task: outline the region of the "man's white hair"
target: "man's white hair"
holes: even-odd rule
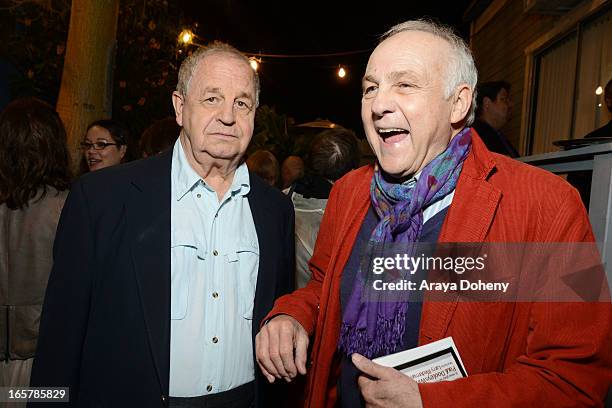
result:
[[[470,126],[473,122],[475,117],[476,103],[476,86],[478,78],[477,71],[471,51],[463,39],[458,36],[451,27],[436,23],[432,21],[423,19],[411,20],[396,25],[392,27],[380,37],[381,42],[399,33],[407,31],[419,31],[429,33],[446,41],[451,47],[452,53],[449,57],[449,63],[446,70],[447,74],[446,82],[445,97],[450,98],[454,93],[457,87],[462,84],[467,84],[473,91],[472,103],[468,114],[466,118],[466,126]]]
[[[210,44],[200,48],[185,59],[182,63],[179,70],[177,87],[176,91],[184,97],[186,97],[189,87],[190,81],[197,66],[204,58],[214,53],[224,53],[229,54],[245,62],[250,68],[249,59],[237,49],[229,44],[218,41],[215,41]],[[259,77],[256,71],[252,69],[255,88],[255,107],[259,106],[259,100],[260,86]]]

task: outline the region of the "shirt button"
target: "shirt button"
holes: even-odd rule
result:
[[[212,391],[213,388],[212,385],[208,384],[210,385],[207,385],[206,389],[208,392]]]
[[[213,250],[213,255],[216,256],[218,255],[218,251],[217,250]]]
[[[217,342],[218,344],[218,339],[217,337],[213,337],[212,340],[212,342],[216,344]]]
[[[166,396],[162,394],[161,397],[162,402],[165,402],[166,400]]]
[[[197,198],[201,198],[201,194],[199,192],[196,196]]]
[[[213,292],[212,295],[212,297],[216,299],[216,297],[217,299],[219,295],[218,292]]]

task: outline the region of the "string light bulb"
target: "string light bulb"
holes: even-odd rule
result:
[[[347,73],[344,67],[340,66],[337,72],[338,77],[341,78],[345,78]]]
[[[601,95],[603,93],[603,89],[602,86],[598,86],[595,92],[596,95]]]
[[[256,72],[258,71],[259,66],[259,62],[255,57],[251,57],[250,59],[249,57],[249,63],[252,69]]]
[[[180,42],[187,45],[192,43],[194,36],[193,32],[192,31],[188,29],[184,29],[179,35],[179,42]]]

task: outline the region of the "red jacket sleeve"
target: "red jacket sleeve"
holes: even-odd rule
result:
[[[457,407],[505,407],[528,406],[551,407],[603,407],[603,400],[612,382],[612,309],[609,301],[604,302],[562,303],[524,303],[517,305],[521,312],[529,313],[529,330],[522,354],[512,362],[508,362],[505,369],[500,372],[477,374],[456,381],[418,384],[424,407],[452,406]],[[548,231],[541,241],[548,242],[585,242],[594,241],[587,215],[576,192],[573,188],[569,197],[565,196]]]
[[[338,188],[333,188],[330,195],[321,223],[312,257],[309,263],[309,268],[311,272],[311,279],[305,287],[297,290],[290,294],[283,296],[276,300],[274,307],[270,312],[263,320],[263,323],[274,317],[281,314],[285,314],[293,317],[302,325],[309,335],[313,334],[319,310],[319,301],[327,269],[331,258],[331,254],[334,241],[334,226],[333,221],[336,217],[336,210],[338,198]]]

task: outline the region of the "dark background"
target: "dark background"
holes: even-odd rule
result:
[[[327,119],[354,130],[361,135],[360,103],[361,93],[360,82],[370,52],[377,43],[377,38],[394,24],[413,18],[426,17],[454,26],[466,40],[469,33],[469,25],[462,22],[462,16],[470,1],[466,0],[448,2],[438,1],[403,1],[399,2],[371,1],[366,3],[325,1],[267,2],[251,2],[232,0],[215,0],[204,2],[192,0],[182,0],[180,4],[188,20],[197,24],[196,33],[204,43],[216,39],[228,42],[245,52],[283,54],[318,54],[365,50],[357,55],[316,58],[263,58],[259,71],[262,86],[261,103],[276,107],[277,112],[293,117],[297,123],[318,119]],[[336,72],[340,64],[347,69],[348,75],[342,80],[338,78]]]

